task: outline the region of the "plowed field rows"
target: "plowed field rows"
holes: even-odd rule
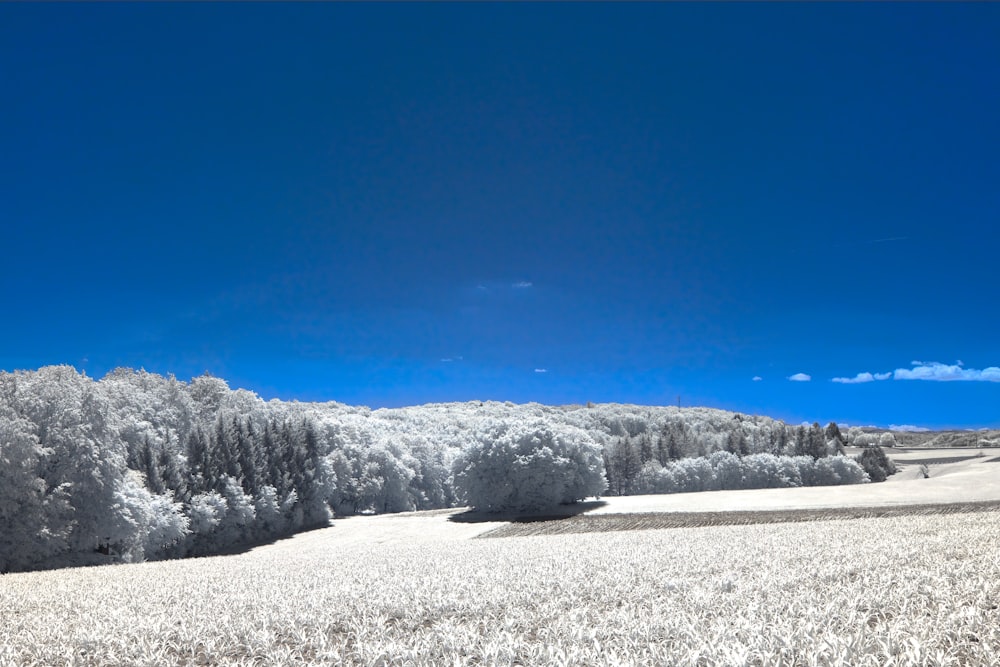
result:
[[[490,538],[659,529],[803,522],[851,519],[1000,511],[1000,501],[986,502],[867,507],[761,511],[707,512],[664,512],[633,514],[616,514],[580,515],[566,518],[540,521],[514,522],[483,533],[479,538]]]

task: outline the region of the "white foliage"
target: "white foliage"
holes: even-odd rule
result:
[[[207,493],[195,495],[191,500],[189,509],[190,529],[195,535],[206,535],[212,532],[222,521],[226,514],[228,507],[225,499],[217,492],[213,491]]]
[[[528,422],[500,420],[485,424],[474,436],[473,442],[454,462],[455,482],[462,499],[473,508],[486,511],[527,511],[540,510],[602,494],[605,486],[600,448],[586,432],[572,427],[555,425],[542,420]]]
[[[891,448],[897,446],[897,442],[894,434],[890,432],[883,432],[879,437],[878,444],[882,447],[886,447]]]
[[[180,504],[165,496],[152,494],[145,488],[139,475],[131,471],[119,481],[115,492],[116,506],[123,508],[124,513],[120,514],[115,533],[107,536],[109,547],[126,561],[142,561],[147,552],[154,553],[177,543],[188,534],[189,519],[184,515]]]
[[[813,433],[771,419],[711,409],[604,404],[559,406],[474,401],[377,410],[334,403],[265,402],[252,392],[230,388],[224,380],[206,375],[187,383],[139,370],[117,369],[97,383],[66,365],[0,374],[0,529],[9,540],[0,546],[0,569],[37,567],[74,554],[109,554],[133,560],[194,552],[210,552],[328,522],[332,508],[341,514],[395,512],[470,504],[483,509],[538,509],[604,493],[606,456],[611,493],[668,492],[860,481],[853,463],[840,460],[818,463],[773,455],[815,453]],[[851,429],[849,439],[878,439]]]
[[[645,494],[676,493],[721,490],[777,488],[867,483],[869,479],[860,464],[848,457],[833,456],[817,459],[807,456],[777,456],[770,454],[756,454],[741,458],[726,452],[717,452],[706,458],[684,459],[662,466],[656,461],[647,462],[639,473],[634,493]]]

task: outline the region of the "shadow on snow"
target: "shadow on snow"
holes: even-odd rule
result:
[[[454,514],[449,517],[449,521],[460,523],[506,522],[517,523],[530,523],[548,521],[557,521],[571,518],[606,505],[606,501],[600,500],[595,500],[562,505],[539,512],[517,512],[511,511],[491,512],[470,510]]]

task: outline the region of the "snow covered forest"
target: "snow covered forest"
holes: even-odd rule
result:
[[[704,408],[651,407],[617,404],[558,406],[471,402],[376,410],[334,403],[269,402],[207,374],[187,382],[143,371],[116,369],[98,382],[68,366],[52,366],[33,371],[0,372],[0,571],[209,554],[326,524],[333,515],[421,510],[469,505],[482,510],[530,509],[591,496],[854,483],[884,478],[884,456],[867,456],[862,464],[843,455],[844,444],[894,444],[855,429],[842,434],[836,425],[789,426],[773,419]]]

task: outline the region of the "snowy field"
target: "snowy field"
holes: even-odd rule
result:
[[[863,507],[942,503],[1000,501],[1000,462],[993,460],[1000,456],[999,450],[914,449],[901,451],[885,450],[901,469],[884,483],[828,487],[809,487],[786,489],[741,490],[647,496],[630,496],[606,498],[607,504],[587,514],[607,513],[772,510],[807,508]],[[923,461],[933,462],[928,465],[929,478],[924,479],[918,464]]]
[[[236,555],[178,561],[6,575],[0,579],[0,665],[257,665],[334,664],[357,665],[665,665],[873,665],[998,664],[1000,649],[1000,512],[484,539],[473,539],[504,524],[455,522],[452,510],[337,520],[334,525]],[[980,459],[930,466],[931,479],[914,478],[857,487],[720,492],[656,498],[614,498],[597,512],[621,512],[630,506],[676,510],[785,507],[844,503],[957,502],[996,498],[1000,465]]]

